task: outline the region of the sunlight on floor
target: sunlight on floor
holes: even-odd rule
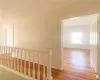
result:
[[[72,51],[72,55],[71,53],[72,59],[72,64],[79,65],[80,66],[84,66],[85,65],[84,54],[83,56],[82,52],[78,51]]]

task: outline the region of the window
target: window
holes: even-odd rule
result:
[[[82,42],[82,32],[72,32],[72,43],[75,44],[81,44]]]

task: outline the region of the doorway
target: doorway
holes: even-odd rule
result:
[[[82,16],[66,19],[62,20],[62,37],[61,41],[63,50],[63,59],[62,57],[63,64],[63,68],[65,69],[69,67],[70,67],[73,72],[73,69],[77,71],[85,71],[87,74],[89,69],[91,71],[93,72],[95,70],[96,73],[97,71],[97,22],[98,14],[94,14],[92,15]]]

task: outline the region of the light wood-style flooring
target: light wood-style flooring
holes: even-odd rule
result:
[[[59,70],[55,70],[55,68],[52,72],[53,76],[53,80],[96,80],[96,75],[93,69],[92,67],[91,69],[90,60],[90,51],[89,50],[75,49],[67,49],[69,48],[63,50],[65,51],[63,52],[64,56],[64,69],[61,71]]]

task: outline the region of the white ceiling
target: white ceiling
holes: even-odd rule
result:
[[[6,9],[11,8],[9,9],[18,8],[22,9],[20,8],[25,9],[34,9],[32,10],[37,9],[41,10],[39,9],[44,10],[53,10],[65,8],[70,5],[84,1],[84,0],[0,0],[0,8],[8,8]],[[85,0],[87,1],[91,1],[92,0]],[[94,0],[92,1],[97,1],[98,0]]]
[[[95,24],[97,22],[97,18],[98,14],[93,14],[95,15],[84,16],[76,17],[63,20],[63,24],[62,22],[63,26],[65,26],[66,27],[76,25],[82,25]]]
[[[95,4],[95,3],[99,3],[100,2],[100,0],[0,0],[0,7],[3,6],[3,8],[8,6],[7,5],[10,5],[7,7],[16,6],[17,7],[21,6],[21,7],[25,7],[27,9],[26,7],[32,7],[34,9],[34,7],[38,9],[38,8],[41,8],[41,9],[43,8],[46,9],[47,8],[47,9],[56,9],[57,8],[59,9],[59,8],[64,8],[64,7],[66,8],[68,5],[75,4],[75,3],[83,2],[83,3],[88,3],[89,2],[90,3],[91,2],[91,5],[93,3]],[[96,2],[94,3],[94,2]],[[12,8],[13,8],[13,7]]]

